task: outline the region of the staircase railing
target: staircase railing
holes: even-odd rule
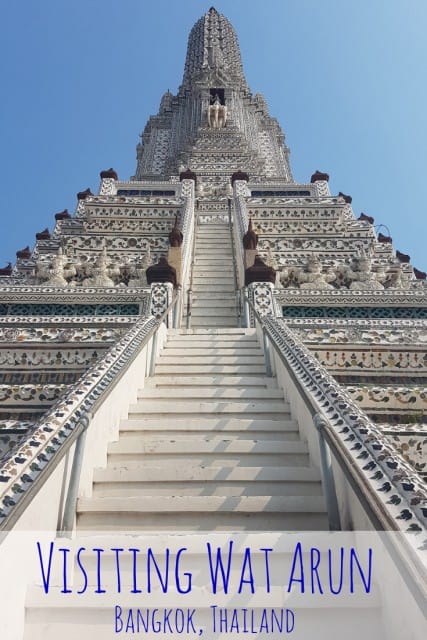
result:
[[[310,453],[317,459],[322,472],[325,495],[331,529],[339,529],[343,519],[343,528],[365,528],[370,526],[378,530],[399,532],[399,543],[406,551],[404,570],[413,577],[410,581],[417,593],[417,599],[426,608],[427,563],[423,549],[427,542],[417,536],[427,533],[427,488],[421,478],[409,464],[397,454],[391,443],[386,442],[380,430],[352,400],[281,318],[260,315],[247,295],[243,294],[246,308],[250,308],[256,321],[257,331],[268,338],[267,342],[263,341],[266,360],[276,372],[280,381],[287,390],[292,409],[309,444]],[[345,485],[349,487],[358,500],[350,504]],[[424,581],[424,586],[420,594],[419,587]]]
[[[70,531],[73,525],[80,475],[85,448],[84,443],[86,436],[95,415],[143,350],[146,350],[144,375],[151,368],[149,363],[154,361],[159,345],[155,338],[177,301],[177,295],[160,318],[143,317],[93,366],[71,388],[42,418],[30,436],[20,444],[19,448],[0,471],[0,531],[7,532],[12,528],[67,454],[75,444],[71,471],[67,480],[66,470],[61,481],[67,483],[63,492],[66,496],[64,509],[59,503],[58,531]],[[46,523],[41,522],[37,524],[42,528]],[[134,384],[138,384],[138,376]]]
[[[230,214],[233,213],[232,219],[232,228],[234,244],[234,249],[233,254],[235,258],[236,272],[239,288],[244,286],[244,251],[242,241],[243,235],[246,233],[248,225],[248,219],[244,197],[239,192],[243,186],[246,186],[246,182],[241,184],[236,180],[234,187],[233,207],[231,211],[231,201],[230,204]]]
[[[257,327],[267,339],[263,341],[267,369],[277,367],[277,360],[283,365],[298,396],[302,399],[320,434],[321,439],[326,441],[333,456],[352,485],[376,528],[416,532],[426,530],[427,520],[427,488],[413,468],[397,454],[392,445],[385,442],[381,431],[351,399],[342,388],[287,325],[283,319],[270,316],[261,317],[247,295],[243,294],[245,307],[250,308],[256,320]]]
[[[193,229],[191,248],[191,258],[189,270],[188,274],[186,277],[186,282],[188,282],[188,286],[186,296],[186,327],[188,330],[191,326],[192,315],[193,295],[193,285],[194,271],[195,259],[197,236],[197,228],[199,224],[199,220],[198,215],[194,214]]]
[[[182,183],[182,195],[186,198],[180,225],[180,229],[183,234],[182,255],[182,296],[176,309],[177,322],[175,326],[179,326],[188,301],[188,291],[192,286],[188,284],[192,274],[194,257],[194,250],[195,228],[196,223],[195,206],[194,181],[185,179]]]

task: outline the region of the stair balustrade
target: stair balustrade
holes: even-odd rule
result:
[[[119,418],[126,413],[130,397],[134,396],[141,385],[140,371],[149,372],[150,362],[154,361],[166,335],[165,320],[176,305],[176,296],[160,318],[143,317],[93,366],[78,381],[42,418],[34,431],[21,445],[18,450],[0,471],[1,492],[0,497],[0,531],[6,534],[17,524],[22,515],[37,514],[37,505],[45,499],[51,502],[49,521],[41,523],[37,518],[25,517],[24,528],[70,529],[73,517],[78,486],[80,492],[91,492],[93,469],[105,460],[108,441],[114,438]],[[49,497],[53,484],[63,482],[62,494],[66,496],[66,515],[61,499],[56,503]],[[72,473],[68,473],[63,459],[75,455]],[[84,466],[84,474],[80,479],[76,477]],[[86,443],[83,451],[82,444],[85,438]]]
[[[427,564],[424,541],[418,537],[427,527],[427,488],[418,474],[383,438],[380,430],[355,403],[288,326],[283,318],[260,314],[256,304],[248,297],[247,290],[242,290],[247,323],[253,317],[259,338],[263,346],[266,365],[270,364],[290,404],[291,412],[298,422],[302,436],[307,440],[311,461],[320,469],[331,530],[376,530],[394,533],[384,538],[388,550],[402,575],[404,583],[425,615],[427,611]]]

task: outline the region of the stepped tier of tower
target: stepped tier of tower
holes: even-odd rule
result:
[[[191,167],[197,174],[201,182],[207,185],[215,181],[215,177],[222,178],[219,184],[223,187],[225,183],[229,182],[232,174],[238,169],[243,167],[253,175],[264,175],[264,160],[259,153],[253,151],[250,147],[243,134],[234,126],[227,126],[227,129],[213,129],[206,127],[201,127],[198,131],[194,143],[181,152],[179,160],[182,165]]]

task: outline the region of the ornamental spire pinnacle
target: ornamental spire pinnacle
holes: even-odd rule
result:
[[[227,86],[236,85],[243,89],[248,89],[242,66],[240,51],[237,36],[233,27],[229,21],[212,6],[208,12],[197,21],[190,32],[188,43],[184,74],[182,87],[187,89],[196,82],[201,83],[221,80],[221,86]]]

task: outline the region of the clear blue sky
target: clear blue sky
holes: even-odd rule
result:
[[[246,77],[253,92],[262,92],[286,134],[295,180],[305,182],[316,168],[330,174],[331,191],[351,194],[356,215],[363,211],[389,228],[396,248],[411,255],[414,266],[427,270],[425,253],[427,150],[427,0],[256,0],[218,0],[214,6],[231,20],[239,37]],[[157,112],[161,96],[168,87],[174,93],[181,82],[188,34],[195,21],[213,4],[199,0],[48,0],[1,1],[0,56],[2,93],[0,122],[2,199],[1,208],[0,266],[15,259],[15,250],[34,244],[35,232],[54,225],[54,213],[66,208],[74,213],[77,190],[98,188],[100,170],[113,166],[124,180],[135,171],[135,145],[149,115]]]

